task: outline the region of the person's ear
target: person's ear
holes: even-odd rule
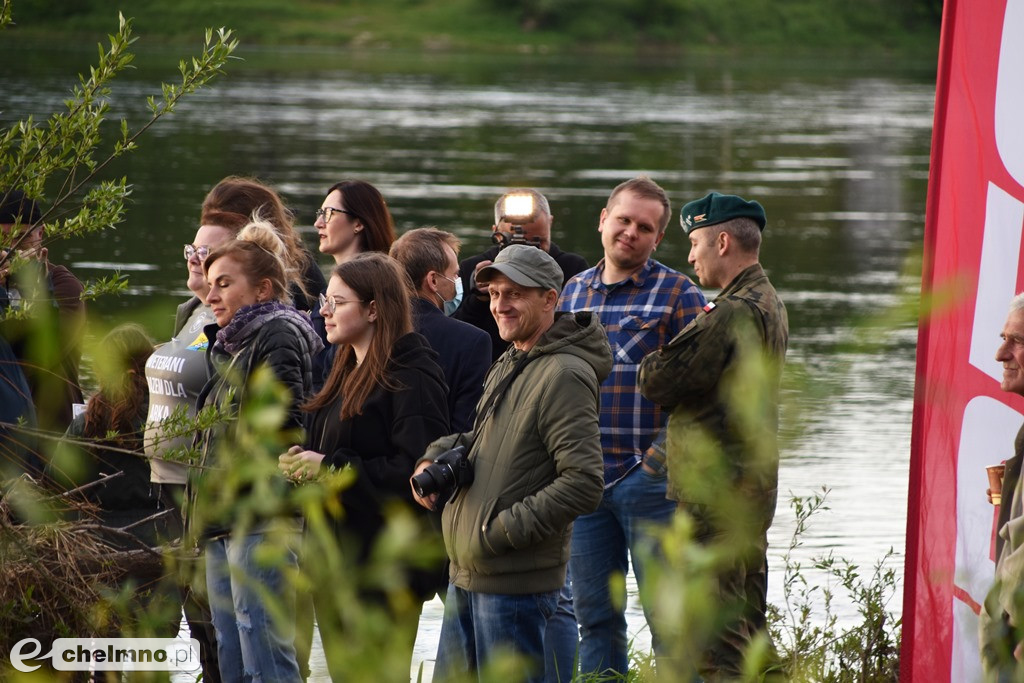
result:
[[[716,237],[716,245],[719,255],[725,255],[728,251],[731,245],[731,236],[726,231],[720,231]]]
[[[375,301],[370,301],[367,307],[367,320],[371,323],[375,323],[377,319],[377,309]]]
[[[264,277],[257,286],[257,299],[259,303],[263,303],[269,301],[273,293],[273,287],[271,281]]]
[[[434,293],[438,293],[438,282],[439,274],[435,271],[430,271],[425,278],[425,283],[430,292]]]

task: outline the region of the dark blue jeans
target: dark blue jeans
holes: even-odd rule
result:
[[[667,478],[648,474],[639,465],[605,492],[598,510],[588,515],[578,517],[574,524],[571,549],[570,570],[573,579],[574,609],[580,629],[580,669],[583,674],[611,671],[623,675],[627,674],[627,626],[625,616],[626,593],[611,596],[609,580],[614,574],[625,576],[631,556],[634,573],[642,596],[645,588],[644,577],[645,561],[657,554],[658,548],[655,532],[668,524],[676,508],[675,502],[666,499]],[[661,650],[661,640],[651,617],[650,606],[642,600],[645,616],[651,631],[655,655]]]
[[[571,575],[568,570],[565,585],[559,590],[556,611],[548,620],[545,631],[544,655],[545,683],[568,683],[574,679],[578,669],[579,631],[573,608],[573,598],[571,582]]]
[[[478,672],[497,653],[512,653],[520,657],[520,672],[514,679],[532,683],[544,683],[544,637],[547,621],[555,612],[558,599],[558,591],[537,594],[515,595],[478,593],[465,590],[450,584],[446,600],[435,671],[435,680],[444,681]]]

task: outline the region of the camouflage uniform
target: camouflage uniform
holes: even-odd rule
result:
[[[773,520],[777,491],[778,459],[777,435],[779,381],[788,341],[787,312],[760,265],[755,264],[742,271],[716,299],[667,345],[643,359],[639,381],[642,393],[651,400],[670,409],[667,448],[669,495],[694,519],[697,542],[727,551],[715,574],[720,606],[737,610],[713,644],[698,649],[707,653],[702,673],[712,678],[721,674],[739,676],[744,646],[756,633],[765,629],[767,566],[767,530]]]

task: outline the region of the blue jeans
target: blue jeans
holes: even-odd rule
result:
[[[449,584],[435,670],[435,680],[440,681],[462,678],[471,673],[476,673],[497,653],[514,653],[520,657],[520,669],[514,679],[530,683],[544,683],[544,634],[548,619],[555,613],[558,599],[558,591],[535,594],[515,595],[470,592]]]
[[[628,557],[632,558],[633,569],[642,597],[645,591],[644,562],[657,554],[659,550],[655,532],[669,523],[676,507],[676,503],[666,498],[667,478],[649,474],[638,466],[605,492],[600,506],[594,513],[578,517],[574,524],[571,548],[570,569],[573,579],[574,607],[580,630],[580,667],[583,674],[611,671],[623,675],[627,674],[627,626],[625,616],[625,591],[612,597],[609,582],[614,573],[624,576],[628,569]],[[661,642],[651,617],[650,606],[642,599],[645,616],[651,631],[655,655],[660,654]]]
[[[577,668],[577,658],[579,646],[579,630],[573,607],[573,596],[571,582],[571,572],[567,572],[565,584],[559,591],[555,613],[549,618],[545,629],[544,656],[545,683],[568,683],[574,679]]]
[[[286,570],[297,568],[297,549],[300,533],[296,525],[294,530],[278,532],[255,532],[239,538],[223,537],[208,542],[205,548],[207,586],[215,631],[221,678],[226,683],[237,683],[253,681],[284,682],[301,681],[294,648],[295,594],[285,576]],[[254,558],[256,548],[265,542],[285,547],[284,560],[270,566]],[[267,599],[275,601],[280,612],[271,616]]]

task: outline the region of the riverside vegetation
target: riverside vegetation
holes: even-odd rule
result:
[[[386,594],[395,613],[414,603],[405,585],[408,570],[434,560],[443,549],[429,542],[412,515],[395,514],[368,561],[357,566],[331,533],[330,516],[344,514],[334,501],[350,480],[347,473],[329,473],[281,498],[261,494],[277,472],[275,456],[286,448],[278,428],[283,419],[281,388],[266,371],[255,373],[233,442],[220,447],[251,455],[241,461],[229,458],[222,492],[251,491],[247,496],[224,495],[220,499],[243,529],[256,515],[299,508],[308,519],[307,556],[319,559],[291,577],[298,591],[328,580],[338,587],[335,596],[342,646],[324,654],[358,681],[405,679],[404,663],[389,657],[393,631],[388,611],[382,605],[362,603],[357,596],[368,588]],[[94,634],[153,635],[177,616],[178,605],[154,584],[121,586],[120,566],[88,524],[62,521],[53,496],[4,465],[0,505],[0,651],[9,652],[14,642],[28,636],[47,638]],[[113,228],[120,222],[131,185],[127,178],[109,179],[104,174],[108,159],[132,152],[147,129],[174,109],[175,104],[222,72],[238,45],[230,31],[208,31],[201,55],[180,62],[180,82],[166,85],[149,101],[152,118],[135,128],[122,121],[112,143],[103,138],[116,128],[100,125],[108,118],[110,83],[132,62],[133,22],[122,19],[110,42],[66,102],[67,109],[40,123],[28,119],[0,133],[0,187],[21,186],[47,202],[48,241]],[[882,558],[870,574],[830,555],[804,567],[792,558],[814,513],[826,505],[823,493],[791,501],[798,523],[785,558],[785,602],[771,611],[771,627],[785,678],[798,681],[892,681],[898,668],[899,624],[889,606],[897,591],[897,577]],[[680,515],[665,535],[665,557],[652,584],[669,625],[688,634],[712,634],[718,615],[708,607],[705,568],[716,561],[715,551],[691,543],[689,521]],[[683,680],[693,653],[681,649],[656,673],[652,659],[638,653],[630,680]],[[193,554],[176,549],[155,549],[166,573],[198,571]],[[844,591],[860,615],[853,624],[840,623],[833,610],[839,591]],[[757,680],[767,653],[763,641],[750,651],[750,680]],[[487,681],[509,681],[509,661],[497,661],[483,675]],[[89,284],[92,297],[123,288],[123,277]],[[1,0],[0,27],[11,21],[11,0]],[[131,680],[164,680],[167,675],[136,673]],[[32,680],[61,680],[62,673],[42,672]],[[274,546],[264,548],[265,562],[277,561]],[[207,425],[181,425],[186,431]],[[53,449],[43,441],[45,456]]]
[[[179,43],[191,39],[195,25],[232,26],[251,45],[311,45],[368,49],[428,49],[506,51],[586,50],[611,52],[636,49],[657,53],[710,49],[795,51],[821,49],[860,53],[883,51],[933,55],[937,47],[943,0],[779,0],[769,3],[758,0],[525,0],[324,0],[238,0],[214,3],[203,0],[135,0],[130,6],[137,28],[151,40]],[[45,40],[70,36],[92,36],[106,29],[123,3],[113,0],[70,2],[63,0],[20,0],[18,25],[12,34]]]

